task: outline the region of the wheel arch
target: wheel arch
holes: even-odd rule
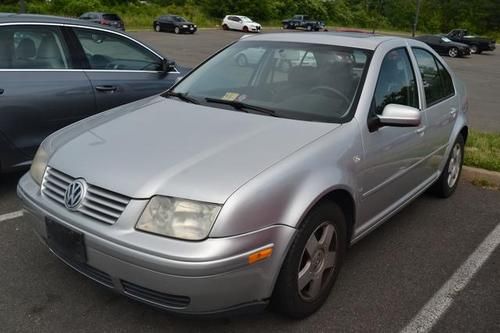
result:
[[[346,229],[347,233],[346,237],[348,247],[350,243],[353,235],[355,223],[356,210],[356,206],[354,198],[348,190],[344,188],[335,188],[323,193],[317,198],[313,202],[307,210],[305,211],[297,225],[297,228],[300,228],[309,213],[317,206],[326,202],[332,203],[336,203],[342,211],[346,219]]]

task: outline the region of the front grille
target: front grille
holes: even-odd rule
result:
[[[76,211],[94,220],[110,224],[115,223],[123,212],[130,201],[128,197],[98,187],[88,184],[87,193],[81,205]],[[64,200],[66,190],[69,184],[76,179],[53,168],[47,167],[42,184],[42,194],[59,204],[65,207]]]
[[[160,306],[182,308],[187,306],[190,302],[190,298],[186,296],[172,295],[159,292],[149,289],[140,286],[123,280],[121,282],[124,292],[128,295],[139,299],[140,300],[152,303]]]
[[[108,287],[113,288],[113,284],[112,279],[110,275],[84,263],[80,263],[73,260],[58,251],[51,248],[51,251],[60,259],[65,263],[80,273],[85,275],[95,281]]]

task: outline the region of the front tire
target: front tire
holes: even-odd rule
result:
[[[312,31],[313,29],[311,25],[308,25],[306,28],[307,31]]]
[[[460,134],[457,138],[451,150],[446,164],[440,176],[432,188],[432,190],[438,197],[446,198],[452,195],[456,189],[458,185],[463,163],[464,149],[464,137]]]
[[[161,28],[160,24],[156,24],[154,27],[154,30],[157,32],[161,32]]]
[[[318,310],[328,297],[340,270],[347,246],[346,220],[339,206],[333,202],[325,201],[317,205],[308,215],[300,227],[282,266],[272,297],[272,305],[276,311],[294,318],[304,318]]]
[[[242,30],[244,31],[242,32],[248,33],[249,30],[247,26],[244,26]]]
[[[459,54],[458,48],[454,47],[451,47],[448,51],[448,55],[453,58],[457,57]]]
[[[181,33],[180,32],[180,28],[179,27],[175,27],[174,29],[174,33],[177,34]]]
[[[470,48],[472,54],[474,54],[478,53],[478,49],[477,45],[471,45]]]

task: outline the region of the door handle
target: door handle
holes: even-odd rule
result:
[[[457,109],[455,108],[451,108],[450,110],[450,114],[452,118],[455,118],[457,114]]]
[[[102,86],[97,86],[94,88],[98,91],[103,92],[114,92],[118,89],[117,88],[116,86],[106,85],[100,85]]]
[[[425,132],[426,128],[426,126],[423,126],[415,130],[415,133],[420,134],[418,135],[423,136]]]

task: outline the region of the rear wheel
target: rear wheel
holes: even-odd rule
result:
[[[458,185],[463,163],[464,141],[462,135],[459,135],[456,140],[451,150],[446,164],[440,176],[432,188],[433,192],[440,197],[446,198],[452,195],[456,189]]]
[[[289,26],[286,22],[283,26],[283,29],[289,29]]]
[[[228,26],[226,25],[228,24],[223,24],[222,27],[223,30],[229,30]]]
[[[458,49],[455,47],[451,47],[448,51],[448,55],[453,58],[457,57],[459,53]]]
[[[309,24],[306,28],[307,31],[312,31],[312,26],[310,25]]]
[[[310,315],[320,308],[327,298],[339,272],[345,255],[346,245],[346,220],[339,206],[333,202],[325,201],[314,208],[308,215],[298,231],[280,272],[272,298],[272,303],[275,310],[293,318],[303,318]]]

